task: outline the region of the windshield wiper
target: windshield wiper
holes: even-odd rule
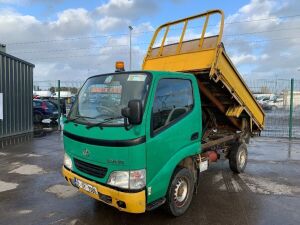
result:
[[[102,129],[103,129],[102,125],[106,123],[116,119],[121,119],[125,117],[122,116],[116,116],[118,117],[113,117],[107,118],[102,121],[101,122],[92,124],[86,125],[86,128],[89,129],[93,127],[99,126],[101,130]]]
[[[78,119],[82,118],[89,119],[93,119],[93,117],[90,117],[77,115],[76,117],[75,115],[75,117],[71,119],[68,119],[64,122],[67,123],[72,122],[77,120]]]

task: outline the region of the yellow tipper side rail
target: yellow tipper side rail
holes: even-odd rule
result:
[[[212,10],[204,13],[172,22],[167,23],[159,27],[155,32],[149,47],[143,63],[143,70],[173,71],[193,73],[198,76],[208,75],[210,79],[216,83],[222,82],[222,86],[226,87],[238,104],[236,110],[231,106],[226,114],[229,117],[238,117],[243,110],[248,114],[254,126],[254,130],[259,130],[263,129],[265,116],[263,110],[256,101],[240,75],[227,55],[221,41],[224,27],[224,13],[220,10]],[[189,27],[189,23],[196,22],[201,19],[204,22],[200,33],[198,36],[190,33],[193,33]],[[182,27],[178,30],[180,34],[175,37],[169,37],[171,32],[177,29],[178,25]],[[210,19],[215,23],[213,29],[215,34],[211,34],[208,30],[212,30],[210,23]],[[167,42],[174,39],[179,40],[170,44]],[[216,16],[220,17],[219,22],[214,20]],[[186,37],[193,37],[186,41]]]

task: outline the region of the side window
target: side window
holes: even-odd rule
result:
[[[41,102],[37,101],[33,101],[33,106],[36,107],[41,107]]]
[[[193,94],[192,85],[190,80],[180,79],[163,79],[159,81],[157,88],[153,105],[152,119],[152,123],[153,131],[157,131],[168,125],[177,119],[188,113],[188,112],[192,110],[194,104],[193,99]]]
[[[55,110],[56,108],[56,106],[52,103],[50,102],[46,102],[47,106],[50,110]]]

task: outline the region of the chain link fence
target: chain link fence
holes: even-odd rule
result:
[[[260,105],[264,109],[266,117],[265,122],[265,128],[261,134],[262,136],[277,137],[281,137],[300,138],[300,80],[293,81],[288,79],[274,79],[270,80],[262,79],[253,79],[245,81]],[[34,97],[38,98],[47,99],[56,102],[60,99],[62,111],[60,112],[63,114],[67,114],[75,99],[78,91],[84,82],[85,81],[34,81],[33,92]]]
[[[258,102],[264,110],[266,116],[265,121],[265,128],[261,134],[262,136],[277,137],[281,137],[300,138],[300,80],[277,79],[271,80],[266,80],[263,79],[259,80],[245,80],[248,86],[256,98]]]

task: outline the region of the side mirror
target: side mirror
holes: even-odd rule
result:
[[[142,121],[142,104],[141,100],[130,100],[128,104],[128,107],[123,108],[121,111],[122,116],[123,116],[128,119],[129,123],[133,125],[137,125],[141,123]]]

